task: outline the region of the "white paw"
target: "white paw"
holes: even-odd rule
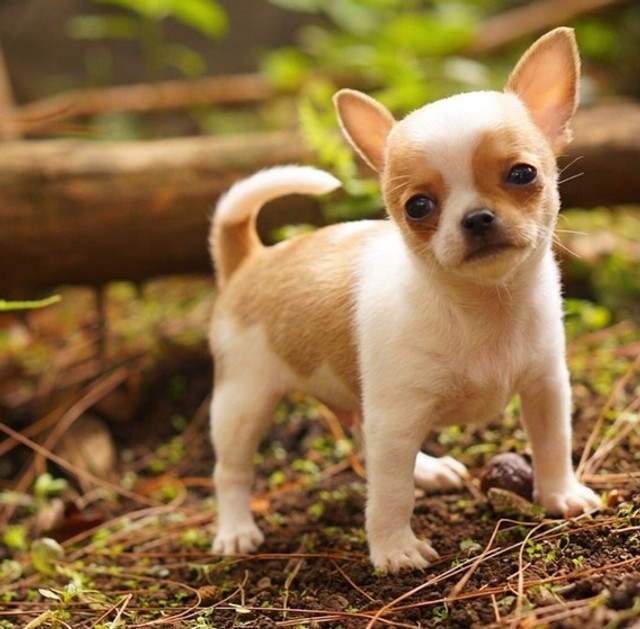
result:
[[[464,478],[468,476],[467,468],[461,463],[450,456],[446,456],[438,458],[430,456],[420,451],[417,456],[414,471],[414,481],[417,486],[428,491],[445,491],[455,489],[459,489],[463,484]]]
[[[538,504],[550,515],[561,515],[567,517],[578,515],[584,512],[601,507],[601,501],[598,495],[589,488],[579,482],[575,479],[572,479],[565,488],[559,490],[552,488],[546,491],[534,491],[534,501]]]
[[[401,544],[391,540],[381,544],[370,543],[370,552],[371,560],[375,568],[383,573],[397,573],[404,570],[422,569],[428,567],[430,563],[439,559],[439,555],[428,542],[420,540],[411,533]]]
[[[264,542],[264,535],[253,522],[231,530],[222,529],[218,531],[212,545],[212,552],[216,554],[225,555],[237,555],[246,554],[254,551]]]

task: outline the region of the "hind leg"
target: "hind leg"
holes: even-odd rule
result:
[[[216,456],[214,480],[218,509],[218,528],[212,547],[213,552],[226,555],[242,554],[253,551],[263,542],[264,536],[257,526],[250,509],[251,494],[254,478],[254,457],[261,438],[272,417],[280,396],[265,388],[264,382],[249,381],[243,378],[217,383],[211,406],[211,436]]]
[[[455,459],[449,456],[439,457],[433,457],[420,451],[417,455],[414,470],[414,481],[417,486],[428,491],[445,491],[462,487],[464,480],[468,475],[466,467],[461,463]]]

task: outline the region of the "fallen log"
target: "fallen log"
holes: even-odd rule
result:
[[[2,143],[0,149],[0,296],[23,296],[34,289],[50,287],[64,283],[98,285],[114,280],[140,281],[157,275],[207,271],[210,267],[206,242],[211,208],[218,196],[236,180],[259,168],[277,164],[303,161],[308,157],[296,133],[272,133],[248,137],[238,136],[219,138],[200,137],[140,142],[106,143],[71,140]],[[295,223],[296,217],[317,221],[319,212],[303,199],[299,206],[282,205],[282,219]]]
[[[567,155],[559,160],[560,166],[565,168],[561,175],[560,191],[564,207],[574,207],[591,208],[599,206],[630,204],[640,204],[640,104],[621,101],[585,109],[578,112],[574,125],[574,141],[568,148]]]
[[[5,120],[5,125],[11,124],[15,130],[28,135],[55,131],[56,127],[69,118],[73,118],[125,111],[132,112],[144,112],[178,110],[206,105],[215,106],[247,105],[264,102],[275,96],[276,92],[265,76],[259,73],[243,74],[187,80],[174,80],[103,88],[70,90],[16,108],[13,119]]]
[[[140,281],[163,274],[210,272],[206,241],[210,211],[218,196],[235,180],[261,168],[277,164],[310,161],[311,157],[296,133],[282,132],[247,136],[182,138],[141,142],[107,143],[73,140],[0,143],[0,297],[28,297],[35,290],[65,283],[99,285],[112,280]],[[561,176],[567,180],[561,187],[564,206],[590,207],[640,202],[640,105],[620,103],[580,111],[575,126],[575,140],[562,163],[571,164]],[[306,222],[321,224],[324,220],[317,204],[309,198],[277,200],[260,218],[259,230],[264,237],[279,224]]]

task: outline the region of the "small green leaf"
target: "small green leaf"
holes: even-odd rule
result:
[[[3,543],[8,547],[15,550],[26,550],[27,546],[27,532],[25,527],[21,525],[13,525],[8,527],[2,537]]]
[[[189,47],[179,44],[166,44],[164,51],[165,59],[168,66],[172,66],[179,70],[181,74],[187,77],[195,77],[203,75],[206,70],[206,64],[202,56],[196,51]]]
[[[31,558],[33,566],[40,574],[51,575],[55,573],[55,566],[64,559],[64,550],[58,542],[50,538],[41,538],[34,541],[31,547]]]
[[[266,55],[261,63],[261,69],[266,75],[270,83],[279,89],[286,90],[295,90],[299,88],[306,76],[309,68],[309,62],[306,56],[296,49],[292,48],[281,48]]]
[[[283,485],[286,481],[286,477],[285,473],[281,470],[275,470],[270,476],[268,481],[270,489],[275,489]]]
[[[23,572],[22,564],[16,560],[6,559],[0,563],[0,581],[7,583],[17,580],[22,576]]]
[[[56,601],[61,602],[61,598],[58,594],[53,591],[49,589],[43,588],[39,588],[38,590],[39,594],[45,598]]]
[[[63,478],[54,479],[49,473],[44,473],[36,478],[33,490],[36,497],[43,499],[53,496],[60,495],[68,486],[68,481]]]
[[[19,301],[8,301],[0,299],[0,312],[9,311],[34,309],[42,308],[57,303],[61,300],[61,296],[55,295],[50,297],[39,300]]]
[[[227,20],[225,12],[218,4],[212,0],[178,0],[173,2],[171,13],[172,17],[186,25],[191,27],[208,37],[212,38],[219,37],[225,34],[227,30]]]
[[[162,19],[167,16],[170,0],[95,0],[96,2],[104,4],[117,6],[124,9],[129,10],[143,17],[157,20]]]
[[[473,554],[479,552],[483,547],[476,541],[471,538],[466,538],[460,542],[459,546],[461,551],[468,554]]]
[[[71,38],[90,41],[96,41],[104,39],[133,39],[139,36],[139,26],[136,19],[132,16],[116,15],[111,16],[95,15],[78,15],[70,18],[66,25],[66,32]]]

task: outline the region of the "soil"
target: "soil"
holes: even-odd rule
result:
[[[99,414],[109,427],[119,456],[111,477],[115,485],[132,493],[119,496],[108,482],[88,482],[88,476],[50,464],[33,469],[33,444],[7,437],[2,468],[3,509],[14,496],[0,549],[0,627],[329,627],[349,629],[372,627],[565,627],[569,628],[636,627],[640,616],[640,480],[637,455],[640,438],[637,429],[625,429],[638,419],[640,388],[639,349],[633,326],[623,325],[582,338],[572,345],[570,361],[574,375],[574,458],[577,465],[594,429],[596,437],[588,452],[607,446],[610,451],[588,470],[587,480],[604,496],[606,507],[599,513],[570,520],[548,520],[516,503],[490,503],[479,488],[482,468],[494,453],[526,450],[515,404],[494,425],[447,430],[424,445],[432,455],[454,454],[470,467],[473,476],[464,491],[429,495],[417,490],[413,527],[418,534],[430,539],[442,558],[425,570],[393,575],[376,574],[368,560],[363,528],[366,487],[349,438],[313,400],[296,399],[283,403],[257,460],[258,477],[253,507],[267,540],[257,555],[232,558],[215,557],[208,550],[216,526],[210,474],[214,460],[208,440],[207,402],[212,373],[204,344],[165,351],[161,359],[137,372],[134,420],[116,421],[113,400],[104,400]],[[38,470],[69,479],[67,488],[37,496],[32,483]],[[29,434],[26,416],[12,408],[7,424],[24,437]],[[51,551],[39,551],[41,538],[57,539]],[[129,379],[115,391],[130,392],[134,386]],[[20,528],[25,540],[10,538]],[[46,525],[42,523],[54,512],[58,514]]]

